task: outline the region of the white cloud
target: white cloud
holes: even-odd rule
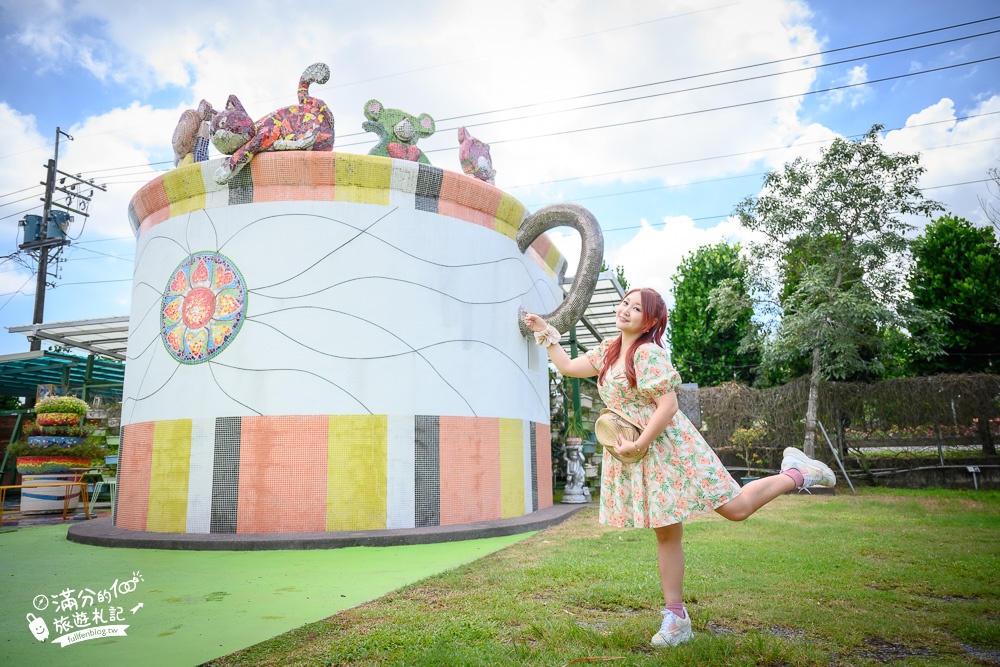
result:
[[[731,243],[745,242],[751,238],[751,233],[740,225],[735,218],[730,217],[711,227],[699,227],[689,216],[664,217],[663,225],[654,226],[644,219],[637,234],[619,248],[609,253],[606,260],[609,266],[625,266],[625,275],[632,287],[652,287],[660,292],[670,308],[673,304],[672,278],[684,256],[704,245],[713,245],[723,241]]]
[[[971,183],[986,179],[988,169],[998,166],[998,150],[1000,131],[1000,94],[981,101],[974,108],[957,113],[953,100],[945,98],[908,118],[904,129],[887,133],[884,143],[886,149],[893,152],[921,152],[921,163],[927,170],[921,180],[926,196],[942,202],[948,211],[978,224],[988,224],[978,198],[988,196],[987,183]],[[963,120],[956,120],[960,116],[979,116]],[[971,184],[948,187],[937,187],[970,182]],[[928,125],[936,121],[947,121]]]
[[[850,68],[844,76],[833,81],[834,86],[854,86],[856,87],[834,90],[824,95],[825,102],[824,107],[828,108],[846,103],[852,110],[870,99],[874,94],[874,90],[869,86],[860,85],[868,81],[867,63]]]

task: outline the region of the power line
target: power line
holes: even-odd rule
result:
[[[871,80],[869,81],[832,87],[788,95],[716,107],[647,118],[563,131],[491,141],[491,145],[552,137],[650,122],[660,120],[676,118],[755,105],[770,102],[778,101],[874,84],[958,68],[1000,59],[1000,55],[961,63]],[[457,150],[457,146],[444,148],[432,149],[423,152],[428,153]]]
[[[37,205],[19,212],[0,217],[0,220],[6,219],[12,217],[18,216],[29,212],[36,209],[41,205]]]
[[[553,44],[564,42],[626,29],[686,16],[725,8],[739,4],[739,1],[725,5],[720,5],[659,18],[578,35],[543,42],[542,45]],[[495,51],[489,54],[418,68],[346,83],[317,87],[317,91],[329,90],[351,86],[378,80],[420,72],[458,64],[462,64],[496,56]],[[515,47],[519,52],[524,47]]]
[[[74,282],[70,283],[61,283],[55,287],[60,287],[80,285],[100,284],[109,283],[132,282],[133,278],[128,278],[124,279],[107,280],[95,281]]]
[[[29,186],[29,187],[7,193],[0,196],[0,198],[6,197],[11,195],[20,193],[25,191],[42,187],[42,183],[37,185]]]
[[[27,279],[17,291],[10,293],[9,297],[0,308],[1,312],[17,294],[30,282],[35,275],[36,272],[33,271],[28,277]]]
[[[482,127],[499,123],[516,121],[600,107],[707,89],[797,73],[898,54],[1000,33],[1000,29],[986,32],[920,45],[794,69],[668,91],[641,96],[537,113],[510,118],[499,119],[472,124],[468,127]],[[721,71],[678,78],[603,91],[545,102],[532,103],[491,111],[481,112],[441,119],[438,122],[527,108],[641,88],[708,76],[733,70],[721,70]],[[342,138],[353,136],[363,136],[366,132],[343,134]],[[798,60],[803,57],[795,57],[771,62],[784,62],[790,60]],[[732,69],[744,69],[761,65],[751,65]],[[457,128],[442,128],[441,133]],[[344,144],[348,146],[359,144]]]
[[[509,190],[583,179],[615,175],[664,167],[674,166],[734,157],[738,157],[760,153],[790,149],[790,145],[784,145],[729,154],[671,162],[648,166],[587,175],[569,177],[534,183],[510,186],[505,186],[503,190]],[[945,123],[956,123],[960,121],[986,116],[1000,114],[1000,111],[969,115],[943,120],[898,127],[884,130],[886,132],[896,131]],[[834,140],[822,139],[796,144],[800,146],[829,143]],[[865,132],[846,136],[848,138],[857,138],[865,135]]]
[[[967,185],[989,182],[993,179],[983,179],[979,180],[920,188],[917,189],[922,191],[962,186]],[[733,214],[731,213],[712,215],[692,218],[688,218],[693,221],[701,221],[728,218]],[[642,229],[643,225],[634,225],[634,226],[610,228],[601,230],[605,233],[638,229]],[[644,226],[655,227],[667,224],[666,222],[648,223]],[[590,198],[581,198],[566,201],[576,201]],[[632,194],[632,192],[616,193],[619,194]]]
[[[34,194],[20,199],[14,200],[0,204],[0,207],[4,207],[13,204],[37,198],[37,194]]]
[[[710,179],[685,183],[666,185],[634,190],[601,194],[575,198],[571,201],[580,201],[656,191],[730,180],[735,180],[757,176],[765,176],[768,172],[757,173]],[[1000,140],[1000,136],[991,138],[918,149],[918,152],[943,149],[972,144]],[[952,186],[934,186],[934,188],[924,188],[927,189],[934,189]],[[969,183],[985,182],[992,179],[986,179],[986,181],[974,181]],[[528,207],[540,206],[538,204],[529,204]],[[823,140],[822,143],[833,143],[828,140]],[[952,185],[963,185],[966,183],[960,183]]]

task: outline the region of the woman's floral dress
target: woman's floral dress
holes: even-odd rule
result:
[[[661,435],[653,442],[647,455],[636,463],[623,463],[604,451],[599,519],[601,523],[619,527],[655,528],[685,521],[690,515],[713,510],[740,495],[740,488],[723,466],[714,452],[687,417],[679,409]],[[654,398],[672,392],[682,381],[668,360],[666,351],[655,344],[646,343],[635,352],[636,388],[630,387],[621,355],[598,388],[605,405],[623,412],[644,427],[655,410]],[[587,352],[586,357],[595,368],[602,369],[606,349],[613,339],[606,339],[600,346]]]

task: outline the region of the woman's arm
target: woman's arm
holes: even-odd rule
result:
[[[633,442],[620,436],[615,448],[616,452],[628,456],[633,456],[640,452],[644,452],[662,433],[673,418],[678,409],[678,405],[676,393],[672,391],[668,393],[658,396],[654,400],[656,407],[654,412],[637,440]]]
[[[550,344],[547,348],[550,359],[562,375],[575,378],[591,377],[598,374],[598,370],[584,357],[570,358],[559,344]],[[537,315],[529,313],[524,318],[525,323],[533,332],[544,332],[548,325],[542,318]]]

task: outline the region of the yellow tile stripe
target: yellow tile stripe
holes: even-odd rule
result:
[[[202,175],[202,163],[193,163],[188,165],[174,169],[163,176],[164,189],[170,202],[170,216],[172,217],[205,208],[205,185]]]
[[[154,426],[150,477],[147,530],[154,532],[185,532],[186,526],[192,423],[190,419],[157,421]]]
[[[496,231],[505,235],[512,239],[516,239],[516,234],[525,214],[525,207],[517,199],[506,193],[502,195],[494,221]]]
[[[329,428],[327,515],[327,531],[384,529],[386,525],[387,447],[387,415],[335,415],[330,417]]]
[[[524,478],[524,444],[523,440],[524,428],[522,420],[501,418],[499,422],[500,464],[500,489],[502,518],[521,516],[525,513]]]
[[[392,177],[392,159],[383,157],[337,153],[335,157],[335,183],[334,200],[373,204],[388,205],[390,200],[390,189]]]

